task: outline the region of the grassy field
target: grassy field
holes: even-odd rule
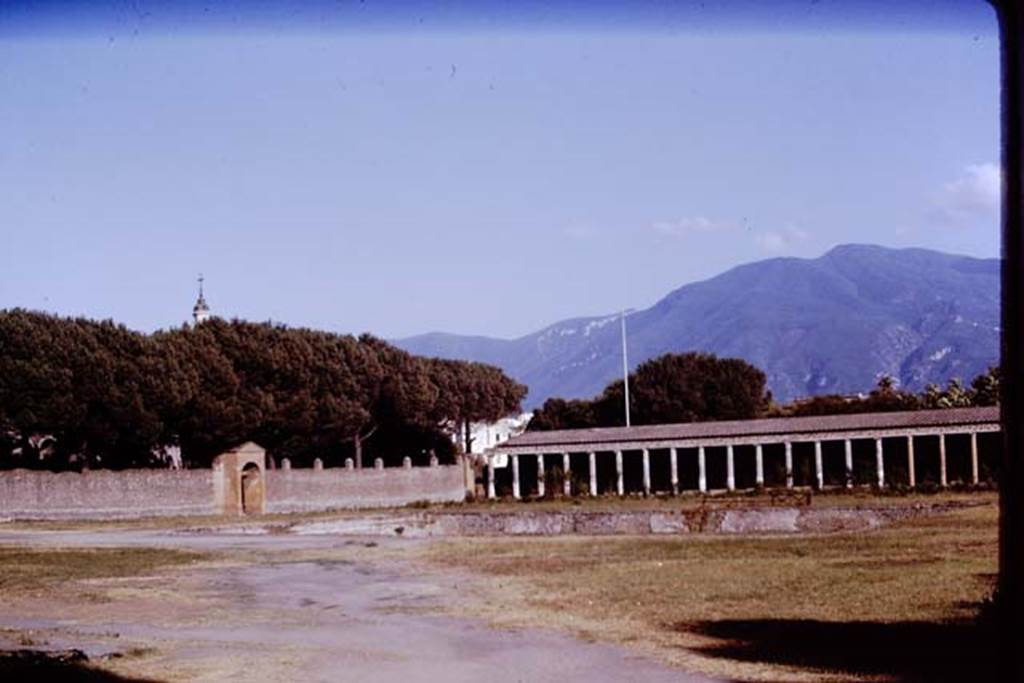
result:
[[[59,596],[67,604],[93,603],[106,600],[103,594],[92,591],[86,583],[91,580],[149,576],[166,569],[194,563],[207,557],[203,554],[179,550],[148,548],[40,549],[21,546],[0,546],[0,594],[8,600],[43,595]],[[3,629],[0,640],[10,642],[15,646],[11,649],[0,648],[0,680],[18,681],[27,680],[105,683],[147,683],[141,679],[124,677],[110,671],[92,666],[81,653],[75,650],[42,651],[35,648],[39,645],[31,636],[16,629]],[[130,651],[124,657],[131,657],[134,653]]]
[[[38,549],[21,546],[0,546],[0,593],[7,594],[45,590],[66,592],[73,589],[75,582],[94,579],[145,576],[155,573],[164,568],[192,563],[206,557],[198,553],[169,549],[147,548],[46,549]]]
[[[869,533],[790,537],[724,537],[720,536],[604,538],[459,539],[436,544],[427,549],[432,562],[487,578],[470,583],[477,599],[464,608],[506,625],[538,625],[569,629],[582,637],[626,643],[691,669],[739,680],[986,680],[992,660],[989,638],[973,617],[990,593],[996,569],[996,506],[990,498],[986,505],[935,516],[918,517]]]

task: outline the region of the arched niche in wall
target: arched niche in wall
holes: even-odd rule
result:
[[[265,464],[266,457],[265,450],[254,442],[247,442],[216,457],[213,462],[213,467],[215,508],[218,513],[228,515],[261,514],[265,512],[266,506]]]

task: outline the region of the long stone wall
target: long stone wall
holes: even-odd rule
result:
[[[118,471],[96,470],[81,473],[26,470],[0,471],[0,521],[7,519],[111,519],[162,516],[212,515],[218,513],[215,503],[215,471],[208,469],[191,470],[132,470]],[[278,470],[266,471],[266,513],[322,511],[326,510],[401,506],[418,501],[455,502],[464,500],[465,490],[462,469],[458,466],[435,466],[431,467],[350,470],[343,468]]]
[[[80,473],[18,470],[0,472],[0,519],[100,519],[182,515],[214,514],[213,477],[211,470],[131,470],[119,471],[97,470]]]
[[[465,486],[462,468],[458,466],[434,466],[432,467],[369,469],[356,470],[343,468],[274,470],[266,472],[267,486],[266,498],[267,512],[275,513],[316,511],[320,510],[385,507],[396,507],[419,501],[442,502],[459,502],[465,500]]]

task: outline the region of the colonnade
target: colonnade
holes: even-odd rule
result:
[[[872,440],[874,447],[874,485],[880,488],[886,487],[886,456],[882,439],[906,438],[906,467],[908,487],[918,486],[915,459],[915,438],[938,436],[938,462],[939,486],[948,487],[947,450],[947,432],[927,432],[914,434],[860,436],[856,438],[801,440],[783,440],[784,456],[785,488],[794,488],[793,446],[797,443],[813,443],[813,487],[825,489],[823,442],[841,441],[844,445],[845,487],[852,488],[854,484],[853,440]],[[755,487],[765,487],[764,446],[781,442],[755,443],[745,440],[738,443],[721,443],[705,444],[686,442],[674,445],[658,445],[657,449],[668,449],[671,492],[674,496],[680,493],[679,450],[696,448],[697,470],[697,491],[708,492],[707,448],[724,446],[726,462],[725,490],[737,491],[736,479],[735,446],[754,446]],[[652,493],[651,470],[651,447],[624,448],[620,445],[611,451],[591,449],[586,451],[588,468],[588,492],[592,497],[608,491],[598,491],[597,462],[598,452],[614,453],[615,471],[614,491],[619,496],[625,496],[624,451],[639,451],[642,462],[642,491],[646,496]],[[512,496],[521,499],[520,457],[535,457],[537,465],[536,491],[541,498],[546,495],[545,453],[525,453],[514,452],[506,454],[512,474]],[[970,439],[970,484],[979,484],[978,431],[956,431],[949,434],[968,434]],[[571,496],[572,475],[570,453],[563,450],[561,457],[563,478],[561,495]],[[498,454],[487,455],[487,496],[496,499],[494,459]]]

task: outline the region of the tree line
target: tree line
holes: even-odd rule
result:
[[[478,363],[416,357],[370,335],[354,336],[273,324],[219,319],[145,335],[110,321],[68,318],[17,309],[0,312],[0,467],[138,467],[158,464],[167,448],[180,448],[185,466],[208,466],[214,456],[246,440],[258,442],[276,459],[287,457],[301,467],[320,457],[327,465],[379,456],[393,463],[405,456],[450,458],[455,451],[451,436],[468,430],[469,422],[494,420],[517,411],[527,389],[494,367]]]
[[[377,456],[394,465],[404,457],[450,459],[455,451],[453,436],[472,448],[470,423],[494,420],[517,411],[527,389],[495,367],[479,363],[416,357],[370,335],[355,336],[271,324],[219,319],[145,335],[110,321],[68,318],[17,309],[0,312],[0,467],[139,467],[160,464],[167,449],[179,448],[186,466],[207,466],[215,455],[245,440],[257,441],[276,459],[287,457],[300,467],[318,458],[330,466],[352,456],[358,465]],[[999,368],[993,368],[965,385],[957,379],[916,394],[901,390],[891,377],[882,377],[870,394],[858,396],[824,395],[777,405],[766,387],[766,373],[743,360],[704,353],[667,354],[641,363],[630,375],[631,422],[638,425],[681,422],[995,405],[999,395]],[[528,429],[543,430],[616,426],[624,424],[624,382],[618,379],[593,399],[548,399],[534,414]]]
[[[631,424],[638,425],[725,420],[948,408],[997,405],[999,395],[999,369],[995,366],[965,385],[958,379],[951,379],[944,388],[933,384],[918,394],[899,389],[893,377],[882,376],[873,390],[865,395],[847,396],[835,394],[816,396],[783,404],[776,403],[766,387],[766,376],[763,371],[741,359],[717,357],[713,354],[690,352],[677,354],[669,353],[640,364],[629,376]],[[531,431],[622,426],[625,420],[624,381],[618,380],[611,383],[597,396],[591,399],[550,398],[536,411],[528,426]]]
[[[772,407],[766,416],[801,416],[953,408],[995,406],[999,404],[1000,384],[1000,372],[998,366],[992,366],[984,373],[978,375],[966,386],[960,378],[951,378],[944,387],[932,383],[919,393],[899,389],[895,380],[891,376],[882,375],[875,386],[867,395],[847,396],[832,394],[816,396]]]

